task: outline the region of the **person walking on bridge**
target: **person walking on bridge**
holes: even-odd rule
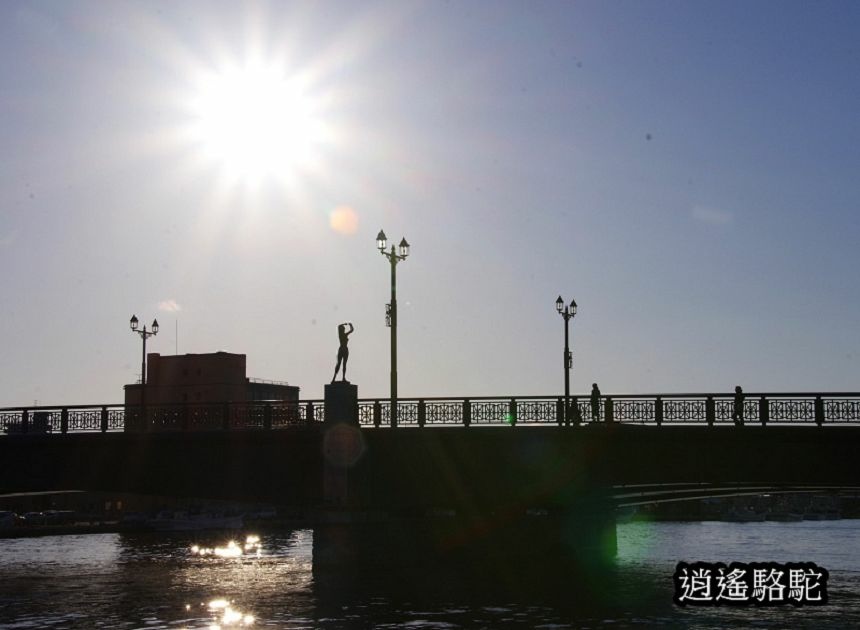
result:
[[[354,328],[352,323],[343,323],[338,326],[339,346],[337,357],[337,361],[332,382],[334,383],[342,362],[343,366],[342,380],[346,382],[346,372],[349,353],[348,346],[348,337],[353,333]],[[345,331],[348,325],[350,331]]]
[[[600,415],[600,409],[601,393],[598,387],[597,383],[593,383],[590,398],[592,421],[595,422],[599,421]]]
[[[733,403],[733,413],[732,417],[735,425],[741,427],[744,423],[744,394],[742,389],[739,385],[735,387],[735,391]]]

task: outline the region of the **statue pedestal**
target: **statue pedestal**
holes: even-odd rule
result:
[[[324,388],[325,414],[325,424],[342,423],[355,426],[359,424],[358,420],[357,385],[344,381],[336,381],[330,384],[326,384]]]
[[[325,503],[330,506],[342,508],[348,507],[356,501],[356,494],[351,490],[359,480],[354,474],[350,479],[350,470],[354,468],[364,452],[365,448],[358,421],[357,385],[342,381],[325,385],[324,392],[325,407],[323,452],[325,460],[323,478],[323,488]]]

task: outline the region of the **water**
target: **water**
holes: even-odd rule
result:
[[[491,574],[461,581],[441,578],[436,573],[409,576],[366,575],[347,589],[313,573],[313,530],[285,531],[263,535],[245,549],[245,539],[237,539],[232,549],[224,537],[181,534],[120,535],[116,534],[0,540],[0,629],[70,628],[209,629],[222,628],[464,628],[671,627],[714,628],[749,626],[772,628],[796,627],[833,628],[860,627],[860,520],[787,523],[635,523],[618,525],[618,557],[608,575],[576,585],[548,577],[555,584],[534,584],[523,592],[497,591],[492,587],[499,577]],[[829,603],[822,607],[739,608],[680,608],[672,604],[672,575],[677,561],[811,561],[830,570]]]

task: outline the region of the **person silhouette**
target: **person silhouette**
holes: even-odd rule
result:
[[[348,346],[348,338],[354,330],[353,323],[343,323],[338,326],[339,347],[337,357],[337,361],[333,377],[331,382],[334,383],[342,362],[343,368],[342,381],[346,382],[346,372],[349,353]],[[345,331],[348,325],[350,331]]]
[[[598,387],[597,383],[593,383],[590,398],[591,411],[592,419],[595,422],[599,420],[600,412],[600,405],[601,393]]]
[[[736,426],[742,426],[744,422],[744,394],[741,386],[736,386],[735,391],[733,405],[733,413],[732,418]]]

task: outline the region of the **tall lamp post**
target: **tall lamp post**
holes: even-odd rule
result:
[[[397,313],[396,290],[396,267],[398,263],[406,259],[409,254],[409,244],[404,237],[399,244],[397,252],[392,242],[390,251],[386,251],[387,237],[381,229],[377,236],[377,246],[381,254],[387,258],[390,264],[391,274],[391,301],[386,310],[386,321],[391,329],[391,362],[390,385],[390,424],[392,428],[397,427]]]
[[[159,325],[156,318],[153,320],[151,330],[148,331],[145,324],[142,329],[138,329],[138,320],[134,314],[130,320],[130,327],[132,331],[140,335],[142,339],[142,344],[143,348],[142,353],[141,376],[141,407],[144,403],[146,379],[146,342],[148,337],[156,335],[159,329]]]
[[[569,426],[570,422],[569,398],[570,382],[569,372],[572,366],[572,355],[569,346],[569,321],[575,316],[577,309],[576,301],[572,299],[569,305],[565,306],[563,299],[559,296],[556,301],[556,311],[563,317],[565,324],[564,370],[565,389],[564,410],[564,422],[565,426]]]

